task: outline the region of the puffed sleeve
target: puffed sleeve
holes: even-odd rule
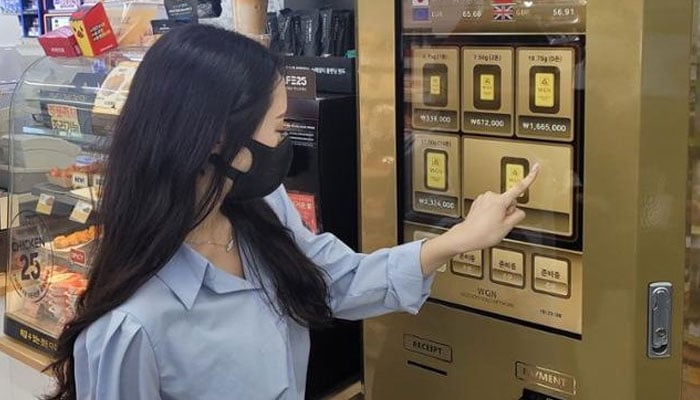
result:
[[[160,399],[159,386],[159,374],[153,347],[147,334],[142,326],[132,317],[120,311],[113,311],[98,320],[80,334],[74,346],[75,374],[78,400],[156,400]]]
[[[335,317],[346,319],[359,319],[368,318],[396,311],[404,311],[416,314],[428,296],[433,276],[423,277],[420,260],[421,241],[413,242],[367,254],[356,253],[336,237],[328,233],[316,235],[309,231],[303,224],[300,216],[283,187],[280,187],[271,197],[271,204],[280,217],[281,221],[291,230],[299,247],[309,258],[326,271],[329,280],[330,294],[330,303]]]

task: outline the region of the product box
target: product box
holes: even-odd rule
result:
[[[76,57],[81,55],[81,49],[78,44],[75,36],[70,27],[62,27],[40,36],[38,40],[44,50],[46,55],[51,56]]]
[[[117,40],[106,14],[104,7],[102,3],[98,3],[92,6],[83,6],[71,15],[71,27],[76,37],[78,43],[84,55],[92,57],[103,53],[106,51],[117,47]]]
[[[355,68],[356,70],[355,58],[335,57],[317,57],[295,56],[287,56],[284,61],[287,68],[298,70],[310,70],[314,72],[316,76],[316,83],[318,92],[330,93],[351,94],[355,94]]]
[[[105,6],[105,10],[110,22],[120,47],[135,46],[148,46],[154,41],[151,21],[166,13],[162,4],[130,2],[120,2],[115,5],[109,3]]]

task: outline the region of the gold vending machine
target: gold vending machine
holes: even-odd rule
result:
[[[429,300],[418,315],[393,314],[364,322],[365,390],[368,399],[591,400],[700,400],[700,251],[700,228],[692,228],[695,220],[700,225],[700,163],[699,140],[695,138],[697,54],[693,15],[698,5],[688,1],[484,0],[357,0],[361,169],[360,178],[361,243],[363,251],[436,236],[462,219],[480,192],[502,192],[526,176],[535,163],[542,165],[538,181],[517,201],[528,217],[498,246],[457,256],[437,271]]]

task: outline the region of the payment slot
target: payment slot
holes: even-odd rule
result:
[[[545,139],[555,141],[572,142],[575,134],[574,129],[575,50],[571,48],[517,48],[517,121],[516,136],[526,138]]]
[[[417,129],[440,130],[454,132],[458,132],[460,127],[459,116],[459,49],[455,47],[412,47],[412,54],[413,63],[412,68],[412,126]]]
[[[514,99],[513,95],[514,87],[513,67],[514,63],[514,49],[505,47],[464,47],[462,53],[462,131],[466,133],[483,134],[502,136],[512,136],[513,131]]]
[[[469,252],[456,257],[450,261],[444,273],[437,273],[431,294],[431,298],[454,305],[472,308],[567,332],[576,335],[581,334],[582,278],[582,265],[581,254],[548,247],[534,247],[530,245],[506,241],[497,246],[481,251]],[[406,222],[404,234],[406,238],[421,238],[431,234],[438,234],[438,231],[424,225]]]
[[[429,133],[414,133],[412,169],[413,179],[413,207],[414,211],[457,218],[461,216],[461,194],[460,141],[458,135]]]
[[[573,237],[575,233],[574,224],[574,185],[573,148],[567,144],[540,143],[486,138],[463,137],[463,210],[465,215],[478,195],[486,191],[499,192],[505,191],[524,178],[535,163],[540,163],[540,172],[538,182],[527,190],[518,200],[519,205],[527,214],[525,220],[517,227],[532,231],[567,237]]]

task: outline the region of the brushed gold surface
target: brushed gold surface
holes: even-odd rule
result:
[[[397,207],[396,126],[395,63],[394,24],[391,22],[394,14],[394,6],[392,1],[358,0],[356,4],[358,53],[359,153],[359,178],[360,246],[363,251],[369,251],[396,244],[398,228]]]

